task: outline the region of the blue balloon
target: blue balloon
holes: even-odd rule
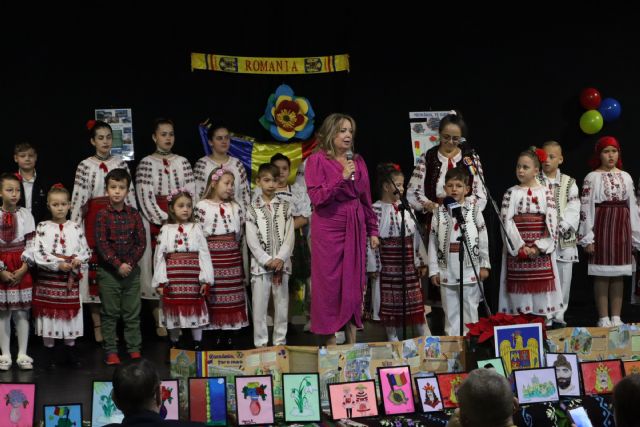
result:
[[[605,98],[601,103],[598,109],[602,116],[605,122],[609,122],[613,121],[619,118],[621,114],[621,105],[616,99],[612,98]]]

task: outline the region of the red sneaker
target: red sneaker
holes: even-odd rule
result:
[[[141,357],[141,356],[140,352],[130,352],[129,354],[131,359],[140,359]]]
[[[120,359],[117,353],[108,353],[105,359],[105,363],[108,365],[117,365],[121,363]]]

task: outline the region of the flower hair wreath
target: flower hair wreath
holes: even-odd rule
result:
[[[232,173],[231,170],[224,167],[220,167],[215,171],[211,177],[211,181],[214,182],[218,181],[225,173]]]
[[[178,188],[171,190],[171,191],[167,196],[167,200],[169,203],[178,195],[182,193],[186,193],[187,194],[192,198],[193,198],[193,194],[187,189],[183,187],[184,188]]]

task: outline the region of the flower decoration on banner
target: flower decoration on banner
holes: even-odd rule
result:
[[[546,339],[546,331],[544,318],[530,314],[511,315],[503,313],[497,313],[489,317],[480,318],[478,322],[466,324],[469,329],[466,338],[470,340],[475,337],[477,338],[477,343],[480,344],[493,338],[495,326],[513,325],[522,324],[531,324],[538,323],[542,324],[543,338]]]
[[[259,120],[263,127],[270,132],[273,137],[279,141],[288,141],[294,138],[305,140],[310,137],[314,129],[314,122],[315,114],[310,103],[306,98],[294,96],[293,89],[284,83],[277,88],[275,93],[271,94],[268,100],[264,115]]]

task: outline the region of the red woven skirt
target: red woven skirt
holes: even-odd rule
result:
[[[44,317],[55,319],[70,320],[78,314],[80,307],[79,279],[78,275],[72,272],[50,271],[39,268],[37,277],[37,281],[34,287],[33,304],[33,314],[35,318]]]
[[[0,310],[27,310],[31,307],[32,297],[32,288],[33,286],[31,274],[27,271],[22,278],[21,282],[15,285],[10,285],[4,282],[0,282]],[[22,267],[23,262],[21,258],[24,251],[25,245],[24,241],[16,244],[10,244],[0,247],[0,259],[5,265],[8,271],[12,272]]]
[[[402,238],[390,238],[380,239],[380,256],[381,260],[380,287],[381,300],[380,311],[380,319],[386,326],[402,326],[405,313],[407,324],[420,324],[425,322],[423,301],[418,272],[415,267],[414,260],[413,236],[406,236],[405,241],[406,254],[405,261],[406,299],[406,310],[403,311],[402,251]]]
[[[214,328],[220,328],[226,325],[248,324],[245,291],[243,281],[244,277],[240,244],[236,239],[235,233],[228,234],[207,237],[208,246],[214,270],[214,284],[211,288],[207,300],[210,324]]]
[[[510,293],[531,294],[549,292],[555,290],[555,279],[552,262],[551,255],[542,253],[534,259],[520,259],[516,256],[507,255],[506,266],[507,264],[507,291]],[[548,232],[545,220],[545,215],[541,214],[522,214],[515,215],[513,219],[522,238],[527,246],[532,246],[535,241],[548,236]]]
[[[627,201],[611,201],[596,204],[595,209],[594,239],[595,243],[595,252],[590,256],[589,263],[596,265],[608,265],[615,266],[632,264],[632,249],[630,215],[629,209]]]
[[[169,315],[174,317],[183,316],[193,316],[202,317],[207,315],[207,307],[205,299],[200,293],[200,289],[201,285],[199,281],[200,268],[199,263],[199,254],[196,252],[187,252],[185,253],[170,253],[166,254],[166,264],[168,283],[165,287],[162,298],[163,311]]]

